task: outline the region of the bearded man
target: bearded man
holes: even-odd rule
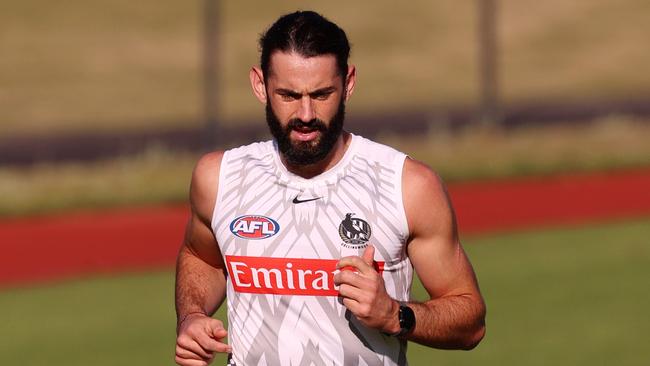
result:
[[[202,156],[193,173],[190,194],[192,212],[178,257],[176,291],[177,328],[176,361],[180,366],[208,365],[217,353],[229,353],[229,365],[406,365],[407,340],[443,349],[473,349],[484,336],[485,306],[471,265],[459,241],[453,211],[442,181],[429,167],[387,146],[344,131],[345,104],[353,94],[356,80],[356,68],[348,63],[350,47],[344,30],[315,12],[301,11],[280,17],[260,38],[261,62],[249,72],[253,93],[266,108],[266,119],[274,139]],[[414,270],[430,296],[426,302],[415,302],[409,298]],[[212,315],[227,297],[228,329]]]

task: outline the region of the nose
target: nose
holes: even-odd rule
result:
[[[297,116],[300,120],[304,122],[308,122],[314,119],[315,115],[312,102],[312,98],[305,96],[300,99],[300,108],[297,114]]]

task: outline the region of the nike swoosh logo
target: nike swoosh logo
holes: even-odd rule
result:
[[[322,198],[323,197],[318,197],[301,200],[298,199],[298,196],[296,196],[293,200],[292,202],[295,204],[297,204],[312,201],[317,200]]]

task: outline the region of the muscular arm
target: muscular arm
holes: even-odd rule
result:
[[[190,313],[201,312],[208,314],[213,314],[225,299],[225,268],[219,248],[210,227],[212,214],[215,203],[218,184],[219,169],[222,155],[218,153],[212,153],[204,156],[198,163],[193,173],[190,191],[191,216],[187,224],[183,243],[177,259],[176,280],[176,309],[178,320],[182,319]]]
[[[193,173],[190,191],[191,216],[186,228],[184,239],[177,258],[175,299],[177,318],[176,362],[183,366],[205,366],[211,362],[216,352],[230,352],[230,347],[221,340],[228,335],[221,321],[210,317],[218,308],[225,298],[226,286],[226,271],[217,242],[211,230],[211,218],[216,199],[219,171],[222,153],[210,153],[201,158]]]
[[[225,297],[225,282],[224,267],[220,259],[212,259],[213,255],[197,244],[198,241],[207,242],[206,238],[212,235],[194,212],[187,225],[184,243],[181,248],[177,260],[176,285],[176,305],[177,321],[183,320],[188,314],[201,313],[211,315],[218,309]]]
[[[410,231],[410,240],[408,246],[408,255],[422,283],[431,298],[423,303],[412,303],[408,305],[414,310],[417,325],[405,338],[429,346],[446,349],[472,349],[480,342],[485,332],[485,305],[472,267],[459,241],[454,213],[444,186],[437,175],[424,165],[408,158],[405,162],[403,180],[404,204]]]
[[[472,268],[458,239],[454,215],[443,185],[439,178],[426,166],[408,158],[404,167],[403,179],[404,205],[409,226],[410,236],[407,249],[409,257],[430,298],[424,303],[409,303],[415,314],[416,327],[403,336],[408,339],[432,347],[448,349],[470,349],[476,346],[484,334],[485,306]],[[352,267],[358,271],[340,271],[334,277],[335,284],[339,286],[339,294],[343,303],[362,324],[389,334],[396,334],[401,330],[398,319],[399,303],[388,295],[382,276],[373,268],[374,248],[370,244],[360,256],[342,257],[337,266],[341,269]]]

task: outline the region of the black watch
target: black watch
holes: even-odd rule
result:
[[[398,317],[400,327],[400,331],[397,333],[391,335],[394,336],[401,336],[411,331],[415,326],[416,321],[415,319],[415,315],[412,309],[404,303],[400,303]]]

